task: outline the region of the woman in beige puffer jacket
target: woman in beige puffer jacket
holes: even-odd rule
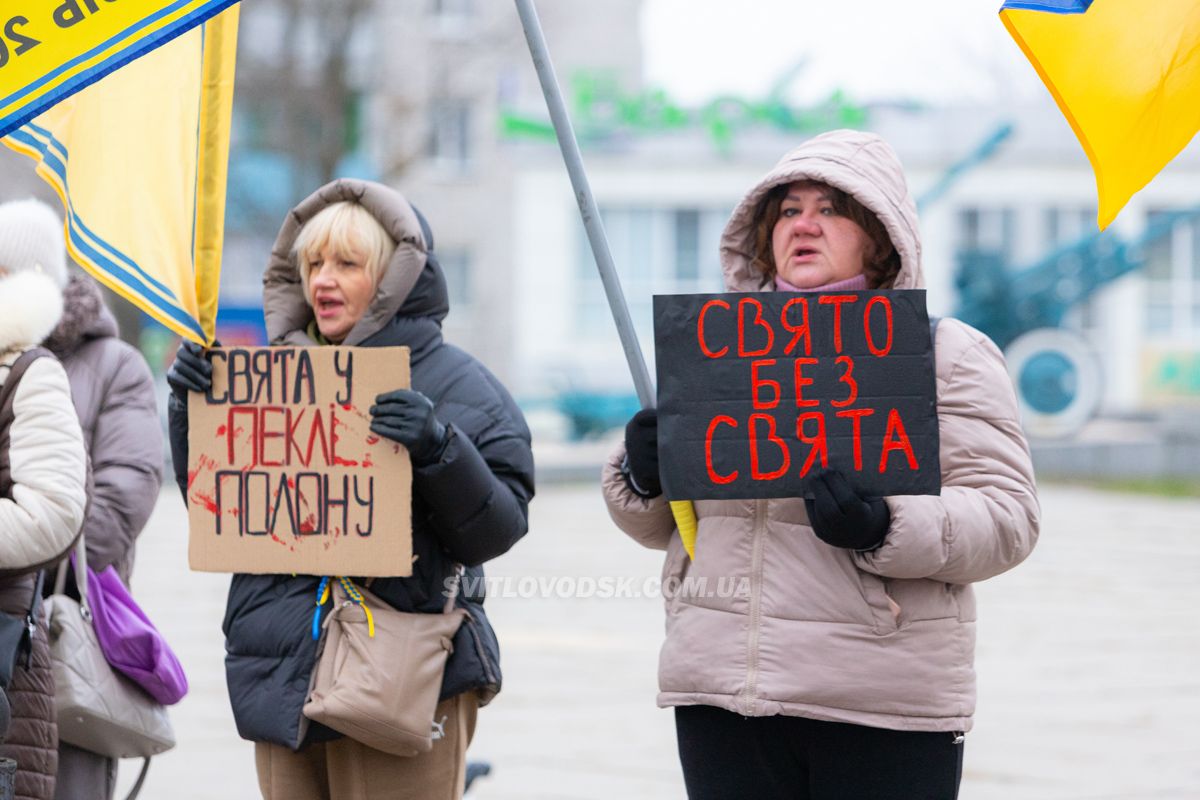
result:
[[[1038,537],[1039,511],[1030,456],[1002,355],[987,337],[957,320],[943,319],[935,331],[935,353],[942,487],[940,495],[859,498],[836,473],[814,482],[815,499],[698,500],[695,560],[688,559],[658,481],[654,412],[640,412],[604,468],[603,489],[610,514],[622,530],[647,547],[666,550],[663,584],[706,578],[708,587],[741,585],[749,591],[667,596],[666,641],[659,660],[660,706],[674,707],[689,798],[954,798],[961,773],[962,735],[971,727],[975,701],[975,602],[970,584],[1004,572],[1027,557]],[[885,141],[871,134],[839,130],[816,137],[793,151],[749,191],[728,222],[720,247],[727,289],[735,292],[921,288],[923,284],[916,211],[896,154]]]

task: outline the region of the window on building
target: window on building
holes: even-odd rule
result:
[[[497,74],[497,92],[496,97],[498,105],[502,108],[511,106],[518,102],[520,98],[521,84],[519,71],[513,67],[509,66],[501,69]]]
[[[431,0],[431,13],[438,18],[469,18],[474,14],[475,8],[474,0]]]
[[[476,0],[431,0],[430,10],[432,21],[430,31],[438,40],[465,41],[476,32]]]
[[[1096,233],[1096,209],[1092,207],[1050,207],[1045,209],[1043,251],[1048,254],[1060,248],[1076,242],[1091,234]],[[1103,321],[1094,296],[1090,296],[1071,309],[1066,318],[1066,326],[1084,330],[1096,328]]]
[[[1076,241],[1086,235],[1096,231],[1096,208],[1070,208],[1052,207],[1046,209],[1045,228],[1047,250]]]
[[[442,268],[448,287],[450,306],[452,311],[456,309],[460,310],[471,305],[474,294],[472,283],[471,266],[472,260],[468,251],[451,249],[445,251],[437,250],[437,259]]]
[[[960,211],[956,235],[958,251],[980,251],[1000,255],[1007,261],[1012,253],[1015,230],[1015,213],[1013,208],[965,208]]]
[[[1146,283],[1146,326],[1148,332],[1161,338],[1194,344],[1200,343],[1200,221],[1186,221],[1177,222],[1169,234],[1149,244],[1146,250],[1146,260],[1142,273]],[[1159,218],[1163,211],[1148,214],[1148,224]]]
[[[430,111],[430,136],[428,148],[429,156],[441,165],[463,169],[470,163],[471,151],[471,108],[465,101],[447,100],[432,104]]]
[[[675,276],[681,280],[696,280],[700,274],[700,212],[695,209],[682,209],[674,212],[674,236]]]
[[[719,264],[719,237],[729,213],[727,209],[693,208],[658,208],[626,206],[601,209],[601,216],[629,310],[641,341],[653,341],[652,300],[654,294],[720,292],[724,286]],[[580,330],[588,335],[607,335],[613,328],[612,316],[583,226],[578,224],[576,319]]]

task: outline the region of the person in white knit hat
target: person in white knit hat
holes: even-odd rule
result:
[[[0,579],[0,611],[22,619],[30,609],[36,580],[29,567],[56,559],[74,540],[84,519],[86,455],[81,429],[71,397],[67,375],[58,360],[46,354],[31,361],[12,394],[11,414],[0,413],[0,530],[0,569],[16,572]],[[0,204],[0,387],[7,383],[19,358],[42,342],[57,326],[64,308],[61,287],[66,277],[66,260],[61,217],[46,205],[32,199]],[[52,800],[55,790],[58,756],[53,682],[45,617],[41,615],[29,649],[29,659],[19,658],[6,692],[13,712],[0,757],[16,759],[15,796],[37,800]]]
[[[105,304],[98,283],[79,269],[68,274],[63,229],[60,214],[34,199],[0,204],[0,267],[10,267],[60,288],[62,313],[55,327],[40,343],[60,360],[65,371],[85,444],[92,461],[93,492],[82,524],[89,567],[99,572],[111,566],[127,585],[131,576],[136,540],[152,512],[161,482],[162,448],[153,379],[142,353],[119,338],[117,323]],[[113,796],[118,762],[60,740],[54,800],[107,800]]]
[[[43,273],[52,279],[57,287],[62,288],[67,282],[67,267],[62,218],[57,212],[43,202],[30,198],[0,203],[0,269],[10,274],[29,270]]]

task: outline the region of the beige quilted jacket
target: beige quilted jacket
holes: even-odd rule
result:
[[[989,339],[963,323],[945,318],[937,328],[935,351],[943,487],[940,496],[894,496],[886,498],[893,519],[884,544],[870,553],[857,553],[823,544],[810,530],[803,499],[698,501],[695,505],[699,522],[694,562],[687,558],[664,498],[644,500],[630,492],[619,472],[624,446],[613,452],[603,471],[603,490],[611,516],[622,530],[647,547],[665,550],[664,587],[686,579],[685,590],[666,597],[666,639],[659,659],[660,706],[707,704],[750,716],[787,715],[912,731],[967,731],[975,706],[974,650],[976,609],[971,584],[1006,571],[1027,557],[1038,537],[1039,511],[1031,462],[1002,355]],[[748,251],[752,210],[769,187],[802,179],[819,180],[849,192],[881,218],[901,256],[902,267],[894,288],[922,287],[920,242],[914,205],[896,154],[884,141],[871,134],[841,131],[814,138],[790,153],[750,191],[731,217],[720,246],[728,291],[769,291],[761,275],[752,274]]]

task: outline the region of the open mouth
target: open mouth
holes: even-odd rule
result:
[[[345,305],[342,301],[331,298],[318,298],[314,307],[319,316],[328,316],[337,313]]]
[[[798,248],[793,251],[793,257],[800,258],[804,258],[817,255],[818,251],[813,248]]]

